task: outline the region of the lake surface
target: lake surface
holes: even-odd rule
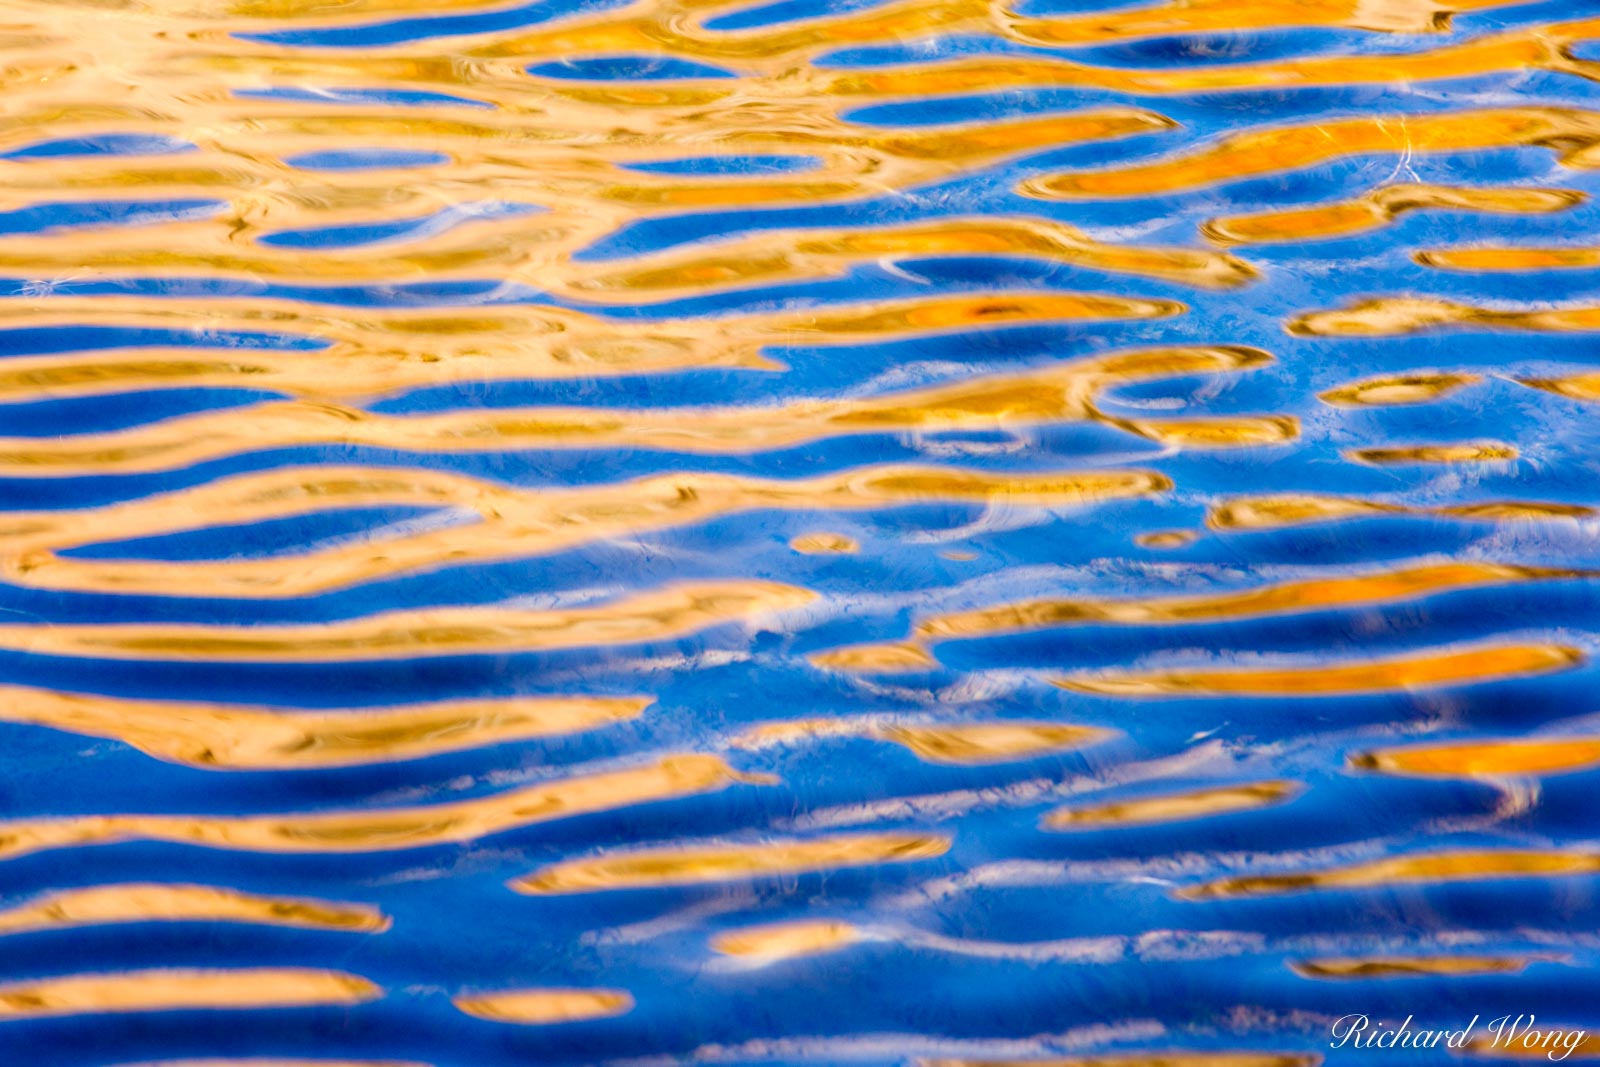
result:
[[[143,1064],[366,1065],[1001,1064],[1266,1067],[1600,1054],[1600,1045],[1508,1047],[1493,1020],[1529,1014],[1535,1034],[1599,1029],[1600,723],[1593,658],[1600,642],[1600,2],[1471,0],[841,1],[498,4],[481,0],[6,0],[0,7],[0,673],[0,1062],[37,1067]],[[1465,1034],[1457,1048],[1329,1048],[1339,1018]]]

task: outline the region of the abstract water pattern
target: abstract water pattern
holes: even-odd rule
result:
[[[1573,1055],[1597,1055],[1600,582],[1600,0],[49,0],[0,1],[0,740],[0,1062],[31,1066],[852,1064],[1301,1067],[1347,1059],[1545,1056],[1538,1048],[1328,1049],[1331,1024],[1349,1013],[1440,1030],[1516,1012],[1592,1034]]]

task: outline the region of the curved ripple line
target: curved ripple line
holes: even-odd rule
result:
[[[144,701],[15,686],[0,686],[0,720],[114,739],[158,759],[194,767],[224,770],[281,770],[341,767],[426,758],[437,754],[594,729],[638,717],[653,699],[637,697],[531,697],[446,701],[373,709],[322,711],[171,701]]]
[[[1149,439],[1190,448],[1255,446],[1288,442],[1298,436],[1299,421],[1289,416],[1234,416],[1225,418],[1141,419],[1104,415],[1095,404],[1099,394],[1117,385],[1181,374],[1218,374],[1260,366],[1270,358],[1249,347],[1196,347],[1145,351],[1010,375],[981,376],[950,384],[862,398],[800,400],[775,408],[750,407],[673,409],[555,408],[481,409],[440,413],[393,415],[306,401],[289,401],[189,415],[112,432],[48,438],[0,438],[0,476],[39,477],[166,471],[270,448],[339,445],[431,454],[609,447],[705,454],[749,454],[867,433],[993,430],[1078,422],[1098,422]]]
[[[573,489],[520,490],[444,472],[350,468],[290,468],[229,478],[189,489],[95,509],[0,515],[0,575],[19,585],[128,594],[278,598],[309,595],[408,573],[551,554],[606,540],[665,530],[754,509],[804,510],[885,508],[932,501],[981,504],[1001,502],[1053,507],[1088,506],[1101,501],[1154,495],[1171,487],[1167,478],[1143,469],[996,474],[954,468],[885,466],[794,482],[729,475],[683,473]],[[279,558],[208,561],[90,560],[57,553],[111,528],[125,537],[156,536],[219,523],[233,524],[379,504],[466,508],[479,516],[479,523],[295,553],[293,571]],[[438,608],[294,631],[321,656],[343,649],[366,658],[574,646],[561,628],[606,617],[596,609],[540,614],[496,608]],[[739,614],[800,606],[812,595],[772,583],[723,583],[640,596],[635,608],[618,607],[615,620],[636,619],[637,640],[678,635]],[[0,626],[0,648],[26,636],[26,628]],[[239,644],[274,658],[265,641]],[[653,612],[663,617],[653,629],[644,617]],[[122,630],[118,640],[132,640],[136,630]]]
[[[364,977],[335,971],[285,968],[198,970],[153,970],[106,974],[86,974],[15,982],[0,986],[0,1021],[103,1013],[258,1009],[361,1004],[381,997],[384,991]]]
[[[1317,697],[1459,686],[1572,669],[1587,660],[1579,648],[1550,644],[1494,644],[1465,649],[1434,649],[1412,654],[1343,662],[1307,661],[1276,666],[1112,672],[1079,675],[1053,682],[1071,691],[1118,697]]]
[[[950,837],[936,834],[882,833],[768,841],[749,845],[670,846],[610,853],[591,858],[559,862],[510,883],[512,889],[525,894],[560,894],[724,882],[876,864],[910,862],[938,857],[949,851]]]
[[[666,757],[649,766],[555,780],[473,799],[410,807],[242,816],[211,815],[117,814],[0,821],[0,861],[46,850],[145,840],[237,851],[269,853],[346,854],[400,850],[461,843],[550,821],[716,791],[733,783],[770,784],[770,780],[740,774],[714,755],[685,754]]]
[[[331,623],[296,625],[223,625],[150,623],[57,625],[45,628],[22,624],[0,625],[0,649],[48,655],[113,659],[279,663],[358,662],[619,646],[684,637],[708,628],[797,608],[813,600],[815,594],[797,587],[755,582],[726,582],[671,586],[600,605],[559,610],[527,610],[508,607],[456,607],[393,611]]]
[[[0,911],[0,936],[110,924],[153,922],[228,922],[376,934],[389,930],[393,921],[373,905],[261,895],[221,886],[157,883],[122,883],[53,891]]]

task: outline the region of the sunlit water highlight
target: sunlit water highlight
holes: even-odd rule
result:
[[[1506,1056],[1481,1034],[1463,1051],[1328,1049],[1330,1023],[1352,1012],[1437,1030],[1515,1012],[1591,1032],[1574,1056],[1598,1055],[1599,650],[1600,0],[789,0],[5,0],[0,17],[0,613],[0,1063],[43,1067],[859,1064],[1260,1067]]]

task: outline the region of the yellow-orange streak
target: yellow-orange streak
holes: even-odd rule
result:
[[[756,582],[726,582],[665,587],[596,606],[541,611],[501,607],[448,607],[395,611],[326,624],[237,626],[171,623],[81,624],[41,627],[20,624],[0,626],[0,648],[50,655],[117,659],[252,662],[356,662],[626,645],[682,637],[710,627],[799,607],[812,600],[815,594],[795,587]]]
[[[0,152],[37,144],[42,128],[58,138],[107,131],[175,138],[198,147],[180,156],[142,154],[162,173],[191,188],[221,188],[220,173],[244,177],[222,195],[243,213],[292,229],[305,224],[311,189],[372,188],[377,173],[413,173],[421,186],[392,191],[382,203],[419,207],[461,177],[501,179],[520,164],[523,182],[477,181],[468,204],[486,192],[506,192],[514,204],[551,204],[554,218],[530,223],[547,232],[552,222],[580,224],[570,209],[593,206],[615,219],[619,206],[639,215],[659,207],[728,206],[759,202],[765,193],[780,201],[860,199],[886,188],[900,188],[949,177],[1018,154],[1062,144],[1086,143],[1172,129],[1174,121],[1148,109],[1118,105],[1018,116],[987,122],[880,129],[841,120],[823,101],[786,98],[761,116],[752,109],[704,107],[731,94],[712,85],[659,103],[698,106],[697,113],[639,108],[650,89],[614,85],[549,92],[523,77],[521,98],[510,107],[488,110],[433,103],[391,109],[267,99],[240,101],[215,80],[196,86],[197,99],[178,102],[166,96],[130,104],[93,103],[65,92],[29,94],[29,103],[0,118]],[[726,176],[661,174],[627,169],[630,165],[682,158],[687,154],[728,156],[767,150],[819,158],[822,166],[801,175]],[[278,161],[339,145],[411,144],[449,157],[450,163],[396,163],[346,174],[315,168],[290,170]],[[67,168],[49,158],[22,162],[21,182]],[[124,162],[86,157],[91,172],[117,172]],[[602,116],[614,119],[615,128],[582,128]],[[774,125],[775,110],[800,121]],[[353,213],[374,207],[345,197]],[[162,224],[193,232],[185,219]],[[222,241],[238,237],[225,228],[214,235]]]
[[[988,32],[1033,44],[1082,45],[1164,36],[1293,28],[1346,28],[1374,32],[1416,34],[1445,32],[1452,13],[1505,7],[1513,0],[1312,0],[1289,7],[1266,0],[1166,0],[1095,14],[1034,18],[1002,13],[977,0],[901,0],[862,10],[819,14],[774,25],[711,31],[704,24],[718,14],[747,8],[748,0],[681,0],[665,3],[637,3],[617,9],[572,15],[522,31],[466,35],[461,52],[474,60],[504,54],[533,59],[592,53],[652,52],[733,62],[752,67],[793,64],[816,53],[847,45],[913,39],[935,33]],[[450,0],[428,5],[419,0],[350,0],[337,8],[305,7],[280,0],[233,0],[225,5],[186,3],[133,12],[132,26],[156,28],[193,21],[205,40],[223,33],[255,33],[292,26],[297,29],[353,26],[411,15],[499,11],[512,6],[501,0]],[[42,21],[54,15],[64,30],[84,7],[99,8],[99,0],[67,0],[47,5],[38,0],[16,0],[19,9]],[[242,40],[233,46],[242,51],[262,47]]]
[[[1546,1063],[1555,1061],[1586,1060],[1600,1057],[1600,1034],[1572,1025],[1561,1026],[1541,1022],[1515,1039],[1508,1037],[1498,1043],[1494,1037],[1479,1034],[1469,1038],[1464,1049],[1470,1055],[1487,1058],[1533,1060]]]
[[[1173,530],[1155,531],[1135,536],[1134,542],[1141,547],[1164,549],[1184,547],[1194,542],[1199,536],[1194,530]]]
[[[630,537],[756,509],[802,510],[884,508],[925,501],[1065,507],[1154,494],[1171,487],[1164,475],[1138,470],[997,474],[938,467],[877,467],[791,483],[717,474],[669,474],[619,484],[545,490],[519,490],[443,472],[349,468],[278,469],[97,509],[11,514],[0,519],[0,574],[16,584],[109,592],[276,598],[306,595],[413,571],[550,554],[614,537]],[[352,507],[385,506],[455,507],[477,514],[478,523],[306,550],[288,567],[284,558],[207,561],[89,560],[57,554],[100,530],[114,530],[124,538],[159,535],[204,526],[245,523]],[[377,652],[387,646],[444,652],[490,648],[551,647],[566,619],[581,623],[587,613],[529,613],[500,608],[444,608],[359,620],[318,632],[347,635]],[[720,587],[742,599],[777,600],[773,607],[795,606],[803,595],[759,584]],[[699,612],[670,626],[673,633],[703,625]],[[648,597],[631,616],[655,608]]]
[[[1455,850],[1389,858],[1341,867],[1290,873],[1228,878],[1183,889],[1176,894],[1180,899],[1197,900],[1267,895],[1316,890],[1366,889],[1402,885],[1527,878],[1543,878],[1584,875],[1600,871],[1600,856],[1592,853],[1519,850]]]
[[[926,650],[914,644],[902,643],[875,643],[840,647],[811,654],[807,658],[813,665],[822,669],[847,673],[866,674],[915,673],[938,669],[939,663]]]
[[[1584,109],[1547,107],[1472,110],[1440,114],[1373,116],[1324,121],[1305,125],[1260,128],[1224,137],[1207,147],[1154,162],[1098,171],[1072,172],[1024,182],[1023,193],[1046,198],[1150,196],[1172,193],[1312,166],[1346,156],[1389,152],[1448,152],[1559,143],[1564,161],[1577,162],[1578,153],[1600,141],[1600,114]]]
[[[860,545],[855,539],[845,535],[832,532],[816,532],[797,536],[789,541],[789,547],[798,553],[809,555],[853,554],[859,551]]]
[[[1426,403],[1447,397],[1462,388],[1479,383],[1482,379],[1476,374],[1420,372],[1372,378],[1354,382],[1319,394],[1319,400],[1337,406],[1394,406]]]
[[[760,844],[654,848],[604,854],[593,858],[558,862],[511,883],[512,889],[528,894],[550,894],[711,883],[887,863],[910,862],[938,857],[949,851],[950,839],[944,835],[907,833],[877,833],[765,842]]]
[[[1600,764],[1600,738],[1579,736],[1543,739],[1467,741],[1379,749],[1353,756],[1350,761],[1355,766],[1392,774],[1425,777],[1489,778],[1515,776],[1539,777],[1588,770]]]
[[[1345,236],[1381,228],[1403,213],[1425,209],[1510,214],[1550,213],[1570,208],[1586,200],[1586,194],[1575,190],[1519,187],[1459,187],[1417,184],[1383,186],[1353,200],[1215,219],[1203,224],[1202,231],[1216,242],[1248,244],[1321,239]]]
[[[1301,0],[1289,5],[1277,0],[1168,0],[1154,4],[1075,16],[1034,19],[1012,17],[1011,28],[1023,41],[1047,45],[1082,45],[1135,38],[1290,28],[1349,28],[1377,32],[1410,34],[1447,32],[1451,14],[1462,11],[1489,10],[1512,5],[1518,0]]]
[[[996,723],[936,725],[898,724],[879,727],[874,734],[909,749],[920,758],[929,762],[962,765],[979,765],[1031,758],[1095,744],[1111,736],[1111,731],[1089,727],[1049,723],[1004,722]]]
[[[1123,697],[1252,697],[1317,696],[1390,692],[1465,685],[1548,673],[1572,668],[1582,662],[1585,656],[1575,648],[1556,645],[1488,645],[1457,651],[1438,651],[1353,662],[1310,662],[1280,667],[1119,672],[1074,676],[1054,683],[1073,691]]]
[[[1365,336],[1394,336],[1418,333],[1455,326],[1523,332],[1585,332],[1600,330],[1600,307],[1585,306],[1540,310],[1497,309],[1425,298],[1383,298],[1357,302],[1343,309],[1308,313],[1290,319],[1286,324],[1288,333],[1304,336],[1356,337]]]
[[[1291,961],[1289,967],[1302,977],[1328,979],[1355,979],[1457,976],[1521,973],[1531,964],[1560,959],[1546,955],[1521,955],[1517,956],[1418,956],[1396,957],[1331,957]]]
[[[1047,814],[1041,822],[1045,828],[1055,830],[1095,829],[1110,826],[1165,823],[1235,814],[1285,803],[1301,793],[1304,787],[1298,783],[1285,781],[1268,781],[1206,788],[1184,792],[1094,805],[1060,808]]]
[[[48,355],[8,357],[0,371],[0,398],[7,400],[84,396],[157,388],[246,387],[310,398],[374,398],[414,388],[463,380],[486,381],[625,375],[695,368],[782,369],[763,349],[840,345],[1053,322],[1156,318],[1183,312],[1176,302],[1075,293],[999,292],[844,305],[805,313],[761,314],[637,324],[549,307],[520,307],[510,313],[495,309],[364,309],[357,313],[275,301],[184,300],[180,305],[149,298],[59,296],[36,302],[0,302],[0,327],[99,326],[204,332],[205,337],[246,331],[331,342],[318,352],[211,346],[87,350]]]
[[[312,711],[166,701],[135,700],[8,686],[0,687],[0,719],[118,740],[156,758],[202,768],[255,770],[335,767],[416,759],[447,752],[592,729],[638,716],[651,702],[648,698],[534,697],[449,701],[364,710]]]
[[[760,962],[770,962],[822,954],[842,949],[860,940],[860,932],[852,924],[836,920],[814,920],[751,926],[718,934],[710,940],[712,949],[719,954]]]
[[[183,218],[151,225],[74,228],[68,233],[13,233],[0,242],[0,270],[31,276],[96,271],[131,277],[269,278],[306,284],[390,282],[398,278],[459,279],[503,278],[574,299],[638,303],[638,292],[618,292],[621,277],[663,298],[687,280],[689,293],[750,285],[786,275],[781,236],[736,239],[706,264],[700,250],[687,252],[688,262],[724,270],[691,278],[683,276],[684,251],[618,263],[575,261],[573,255],[630,220],[691,210],[855,200],[947,179],[1026,152],[1172,128],[1172,121],[1152,112],[1125,108],[1024,118],[986,125],[881,133],[726,130],[719,137],[713,126],[652,137],[635,130],[618,131],[613,145],[598,144],[591,128],[529,146],[503,143],[524,137],[528,118],[507,115],[499,128],[410,114],[389,119],[388,130],[367,131],[359,123],[261,115],[253,104],[247,118],[180,172],[168,161],[158,170],[117,161],[77,165],[76,177],[55,178],[47,164],[9,177],[13,201],[91,188],[101,192],[140,180],[166,186],[162,191],[236,200],[221,218]],[[335,257],[257,240],[274,232],[364,221],[360,205],[391,202],[393,192],[363,201],[350,183],[285,179],[281,166],[242,162],[270,154],[290,156],[348,142],[350,138],[427,145],[452,155],[449,184],[435,176],[434,202],[460,198],[460,182],[475,191],[513,184],[523,199],[551,204],[555,211],[471,220],[414,237],[342,247]],[[618,167],[681,156],[686,133],[712,154],[816,151],[836,157],[836,175],[793,179],[676,177],[635,173]],[[1045,230],[1066,238],[1063,256],[1199,276],[1222,271],[1233,285],[1251,274],[1239,261],[1215,253],[1098,245],[1064,226]],[[0,147],[21,147],[43,123],[67,135],[59,111],[19,116],[22,134],[0,132]],[[169,123],[137,121],[131,113],[115,124],[128,132],[160,133],[188,127],[193,120],[174,115]],[[314,204],[319,183],[353,206],[339,213]],[[828,230],[813,236],[802,231],[788,241],[796,254],[821,237],[826,257]],[[391,188],[413,186],[414,167],[387,171]],[[428,204],[415,189],[410,217],[423,220]],[[104,129],[108,118],[97,114],[83,128]],[[383,180],[365,172],[363,193]],[[676,279],[649,276],[656,273],[676,267]],[[1008,228],[986,220],[982,229]]]
[[[1364,55],[1303,56],[1253,63],[1198,64],[1175,68],[1107,68],[1055,58],[1009,56],[1002,60],[976,58],[845,72],[819,84],[813,93],[850,97],[922,99],[948,95],[1037,87],[1095,88],[1137,95],[1160,95],[1428,81],[1543,68],[1589,76],[1593,65],[1574,58],[1565,47],[1593,33],[1593,22],[1582,21],[1518,29],[1418,51]],[[1120,12],[1097,12],[1093,20],[1103,27]],[[1290,9],[1274,4],[1276,14]]]
[[[1557,378],[1539,379],[1531,378],[1518,380],[1520,384],[1553,393],[1560,396],[1584,402],[1600,402],[1600,374],[1576,374]]]
[[[335,971],[281,968],[258,968],[230,970],[151,970],[104,974],[89,974],[15,982],[0,987],[0,1020],[126,1012],[263,1009],[325,1005],[353,1005],[379,998],[383,991],[365,978]]]
[[[761,784],[765,781],[740,775],[717,757],[691,754],[667,757],[652,765],[607,773],[558,779],[484,797],[415,807],[240,816],[212,815],[118,814],[0,821],[0,860],[44,850],[141,840],[159,841],[244,852],[342,854],[399,850],[468,842],[505,831],[584,814],[717,791],[736,781]]]
[[[125,883],[55,891],[0,911],[0,935],[120,923],[161,922],[230,922],[378,934],[390,928],[391,920],[372,905],[298,898],[265,896],[227,887],[154,883],[131,884]]]
[[[627,991],[604,989],[529,989],[515,991],[458,996],[451,1001],[463,1013],[489,1021],[531,1025],[542,1025],[614,1017],[627,1013],[634,1007],[634,998]]]
[[[1484,588],[1534,581],[1598,576],[1600,572],[1483,562],[1452,562],[1405,567],[1375,573],[1331,576],[1210,594],[1107,601],[1079,599],[1042,599],[929,617],[916,624],[916,634],[931,640],[975,638],[1071,624],[1160,625],[1275,616],[1419,598],[1458,590]]]
[[[1588,269],[1600,265],[1600,248],[1582,245],[1544,246],[1484,246],[1421,250],[1413,254],[1412,259],[1421,265],[1438,269],[1480,273],[1499,272],[1529,272],[1566,269]],[[1586,159],[1597,158],[1591,149]]]
[[[1359,462],[1381,465],[1479,463],[1511,461],[1518,458],[1520,452],[1513,446],[1492,442],[1478,443],[1423,445],[1400,447],[1373,447],[1349,450],[1344,453],[1346,457]]]
[[[1237,530],[1264,530],[1311,523],[1386,516],[1416,516],[1482,522],[1538,522],[1588,518],[1596,513],[1591,507],[1548,502],[1520,501],[1485,501],[1468,504],[1427,507],[1403,505],[1355,498],[1302,493],[1236,498],[1210,509],[1206,524],[1214,529]]]
[[[986,216],[889,225],[873,228],[772,231],[719,244],[674,250],[591,268],[576,283],[575,297],[591,300],[629,296],[641,290],[663,296],[744,285],[836,276],[852,265],[886,258],[932,258],[957,255],[1010,256],[1037,258],[1095,270],[1158,278],[1206,288],[1226,288],[1241,285],[1257,276],[1254,268],[1231,254],[1202,249],[1116,245],[1099,242],[1062,223],[1025,216]]]
[[[954,723],[950,724],[888,723],[837,718],[817,718],[767,723],[744,730],[732,743],[739,748],[757,748],[776,743],[790,743],[804,738],[848,736],[867,737],[899,744],[927,762],[957,765],[981,765],[1032,758],[1093,745],[1113,736],[1113,731],[1093,727],[1037,722]]]
[[[1286,416],[1233,416],[1225,419],[1137,420],[1106,416],[1096,407],[1097,394],[1122,383],[1170,376],[1177,365],[1193,373],[1220,374],[1257,367],[1271,358],[1258,350],[1224,345],[1131,353],[863,398],[797,400],[781,406],[668,409],[569,408],[469,409],[442,413],[393,415],[309,401],[288,401],[188,415],[117,431],[55,438],[0,438],[0,473],[17,478],[168,470],[260,449],[333,444],[440,454],[546,448],[639,448],[708,454],[740,453],[783,448],[837,437],[873,433],[993,430],[1092,420],[1166,443],[1199,448],[1282,443],[1298,435],[1298,421]]]

